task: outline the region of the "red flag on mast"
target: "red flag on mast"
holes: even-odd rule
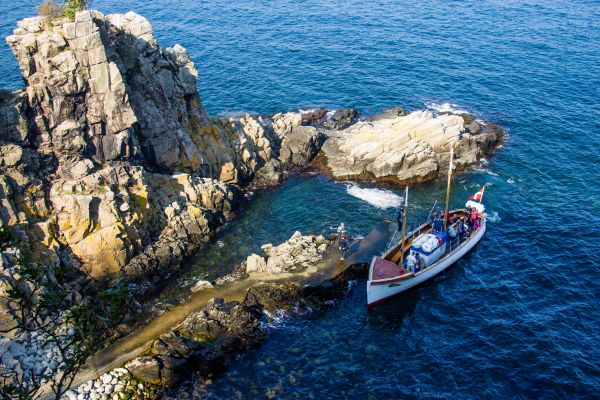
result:
[[[472,196],[469,197],[469,200],[481,201],[482,200],[485,188],[486,187],[482,187],[481,189]]]

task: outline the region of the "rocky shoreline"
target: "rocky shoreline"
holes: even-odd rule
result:
[[[261,344],[268,335],[268,324],[279,314],[303,316],[316,314],[327,309],[343,296],[349,281],[365,274],[365,265],[356,265],[322,282],[307,285],[298,281],[304,275],[313,273],[318,270],[315,264],[323,260],[326,254],[333,251],[333,261],[340,257],[331,246],[333,242],[320,235],[302,235],[297,231],[289,240],[276,246],[270,244],[262,245],[265,257],[253,254],[240,264],[239,271],[246,276],[237,280],[265,281],[250,285],[243,300],[226,302],[221,298],[211,298],[201,310],[191,314],[169,332],[162,334],[143,351],[143,355],[103,375],[96,380],[86,382],[66,394],[74,399],[78,395],[97,398],[127,398],[132,395],[156,398],[193,375],[197,379],[210,380],[240,354]],[[198,291],[219,288],[221,284],[199,281]],[[270,265],[269,269],[255,270],[256,258],[262,259],[265,266]]]
[[[288,176],[311,166],[337,179],[371,179],[401,183],[430,181],[438,176],[452,146],[457,150],[457,166],[463,170],[489,156],[502,141],[502,131],[496,125],[480,123],[472,116],[393,108],[363,119],[354,108],[331,110],[319,108],[264,116],[248,114],[211,118],[204,109],[196,84],[198,72],[184,47],[161,48],[155,40],[149,21],[135,13],[104,15],[96,11],[82,11],[74,19],[33,17],[22,20],[7,41],[18,61],[25,85],[23,91],[0,93],[0,222],[11,233],[11,246],[1,249],[0,310],[8,316],[15,309],[8,297],[9,288],[26,285],[14,248],[32,265],[50,271],[68,268],[70,280],[62,284],[73,304],[84,304],[95,290],[111,286],[115,282],[145,282],[147,288],[159,282],[197,252],[239,211],[245,190],[280,184]],[[170,386],[174,378],[169,373],[189,365],[210,365],[212,357],[223,358],[259,343],[262,312],[284,307],[300,299],[318,310],[336,291],[269,285],[252,290],[241,304],[212,303],[194,323],[171,333],[176,339],[166,337],[151,356],[153,379],[142,379],[130,370],[137,381]],[[324,238],[295,235],[288,243],[263,248],[264,256],[250,255],[243,265],[245,274],[295,273],[317,262],[328,244]],[[218,346],[193,339],[200,336],[225,337]],[[3,343],[7,349],[20,338],[3,334]],[[10,320],[2,319],[2,327],[10,325]],[[133,297],[145,295],[132,290]]]

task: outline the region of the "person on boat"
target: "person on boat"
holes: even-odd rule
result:
[[[437,210],[436,209],[432,215],[432,217],[431,221],[432,225],[434,224],[437,219],[441,219],[441,212],[440,212]]]
[[[449,235],[451,238],[455,238],[457,235],[457,231],[454,225],[451,225],[448,230]]]
[[[468,217],[464,217],[464,225],[465,235],[467,238],[470,234],[471,228],[469,224]]]
[[[460,240],[464,240],[464,239],[466,236],[465,227],[465,223],[463,218],[460,218],[457,223],[457,227],[459,238]]]
[[[475,230],[479,227],[479,222],[478,213],[476,209],[474,207],[471,212],[471,218],[474,231]]]
[[[415,252],[415,260],[416,258],[415,267],[415,271],[420,271],[423,264],[423,260],[419,254],[420,253]]]
[[[442,230],[443,224],[442,220],[439,214],[438,214],[435,219],[433,225],[433,229],[434,233],[440,232]]]
[[[341,256],[340,260],[344,260],[345,253],[347,249],[348,243],[348,237],[344,231],[342,231],[338,239],[338,247],[341,254]]]
[[[417,262],[417,260],[414,252],[409,252],[411,253],[407,256],[406,263],[406,268],[410,271],[414,273],[415,270],[415,266]]]
[[[404,212],[402,206],[400,209],[399,207],[397,218],[397,226],[398,226],[397,230],[401,232],[402,231],[403,223]]]

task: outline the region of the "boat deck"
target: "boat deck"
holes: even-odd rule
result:
[[[399,277],[403,275],[411,274],[410,272],[401,268],[395,264],[378,257],[377,256],[373,264],[371,280],[379,280],[395,278]]]

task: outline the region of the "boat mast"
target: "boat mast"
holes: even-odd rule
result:
[[[407,221],[407,217],[408,195],[408,184],[405,189],[404,204],[403,223],[401,236],[401,240],[400,242],[401,244],[400,249],[401,247],[400,267],[403,268],[404,250],[404,245],[406,231]]]
[[[448,174],[447,187],[444,216],[443,231],[445,232],[447,228],[447,223],[448,219],[450,191],[451,185],[451,181],[453,166],[454,149],[454,145],[452,145],[450,152],[450,157]]]

